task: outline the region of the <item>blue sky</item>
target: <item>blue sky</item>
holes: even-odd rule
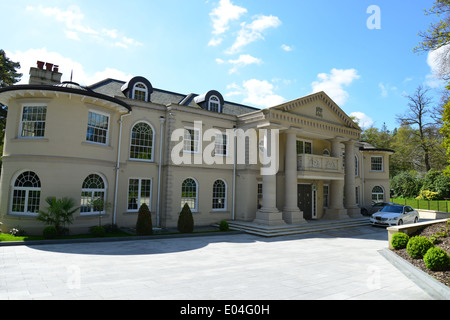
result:
[[[21,62],[24,83],[28,81],[28,70],[40,60],[57,64],[63,73],[63,80],[68,80],[73,69],[73,80],[87,86],[109,77],[125,81],[134,76],[144,76],[157,88],[183,93],[202,93],[214,89],[222,93],[226,100],[263,108],[294,99],[319,91],[325,91],[348,115],[353,114],[363,119],[362,127],[366,128],[372,125],[379,128],[385,123],[390,130],[399,126],[394,117],[406,111],[407,101],[404,95],[413,93],[418,85],[429,85],[438,103],[440,84],[433,76],[434,65],[427,53],[418,55],[411,50],[420,42],[417,32],[426,30],[433,18],[424,15],[424,10],[433,6],[433,0],[271,0],[166,0],[162,1],[136,0],[121,1],[77,0],[55,1],[26,0],[6,1],[1,2],[3,31],[0,35],[1,46],[12,60]],[[374,4],[380,11],[368,10]]]

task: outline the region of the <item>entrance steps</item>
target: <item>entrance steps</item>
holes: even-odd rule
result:
[[[252,223],[254,222],[234,221],[227,221],[229,225],[230,229],[243,231],[255,235],[266,237],[272,237],[320,232],[330,230],[351,228],[370,225],[369,218],[367,217],[362,217],[360,218],[351,218],[343,220],[309,220],[303,224],[293,225],[288,224],[280,226],[268,226]]]

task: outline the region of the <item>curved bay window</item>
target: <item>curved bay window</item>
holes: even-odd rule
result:
[[[194,179],[190,178],[187,179],[182,182],[181,203],[181,209],[187,203],[192,211],[194,212],[198,211],[198,196],[197,183]]]
[[[84,181],[82,186],[81,201],[81,205],[80,210],[81,214],[100,214],[105,212],[106,185],[103,179],[100,175],[96,174],[90,174]]]
[[[223,180],[219,179],[214,182],[213,187],[212,208],[214,210],[225,210],[226,208],[226,184]]]
[[[379,202],[383,202],[384,200],[384,191],[382,187],[380,186],[375,186],[372,190],[372,202],[376,203]]]
[[[39,178],[34,172],[28,171],[19,175],[15,181],[12,190],[11,213],[16,214],[37,215],[39,211],[40,199],[41,187],[41,183]]]
[[[153,129],[149,124],[144,122],[140,122],[135,125],[132,130],[131,135],[130,155],[130,159],[146,160],[151,161],[153,160],[153,141],[154,143],[153,134]]]

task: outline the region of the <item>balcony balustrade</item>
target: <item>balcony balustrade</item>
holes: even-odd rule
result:
[[[307,154],[298,155],[297,162],[297,171],[313,171],[335,173],[343,173],[344,171],[342,164],[342,158],[337,158],[326,156],[315,155]]]

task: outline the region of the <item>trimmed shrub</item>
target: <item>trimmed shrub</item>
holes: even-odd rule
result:
[[[416,236],[409,239],[407,246],[407,251],[408,255],[412,258],[417,259],[423,258],[423,257],[429,249],[434,247],[433,243],[426,237],[422,236]]]
[[[229,229],[229,225],[227,221],[224,220],[220,222],[219,229],[221,231],[228,231]]]
[[[181,212],[180,213],[177,226],[180,233],[192,233],[194,228],[194,222],[192,213],[188,204],[186,202]]]
[[[425,255],[424,255],[423,259],[427,268],[431,270],[438,271],[442,271],[449,270],[450,268],[450,257],[447,252],[442,249],[438,247],[434,247],[430,249],[429,249]]]
[[[136,234],[141,236],[153,234],[153,230],[152,223],[151,213],[147,205],[148,204],[143,203],[139,209],[138,216],[136,224]]]
[[[106,231],[104,227],[100,226],[93,226],[90,231],[92,235],[94,235],[96,237],[104,237],[106,233]]]
[[[397,233],[392,236],[391,243],[392,247],[397,250],[406,248],[409,240],[409,236],[407,234],[403,233]]]
[[[56,227],[52,226],[48,226],[43,229],[43,235],[44,239],[55,239],[57,237],[58,233]]]

